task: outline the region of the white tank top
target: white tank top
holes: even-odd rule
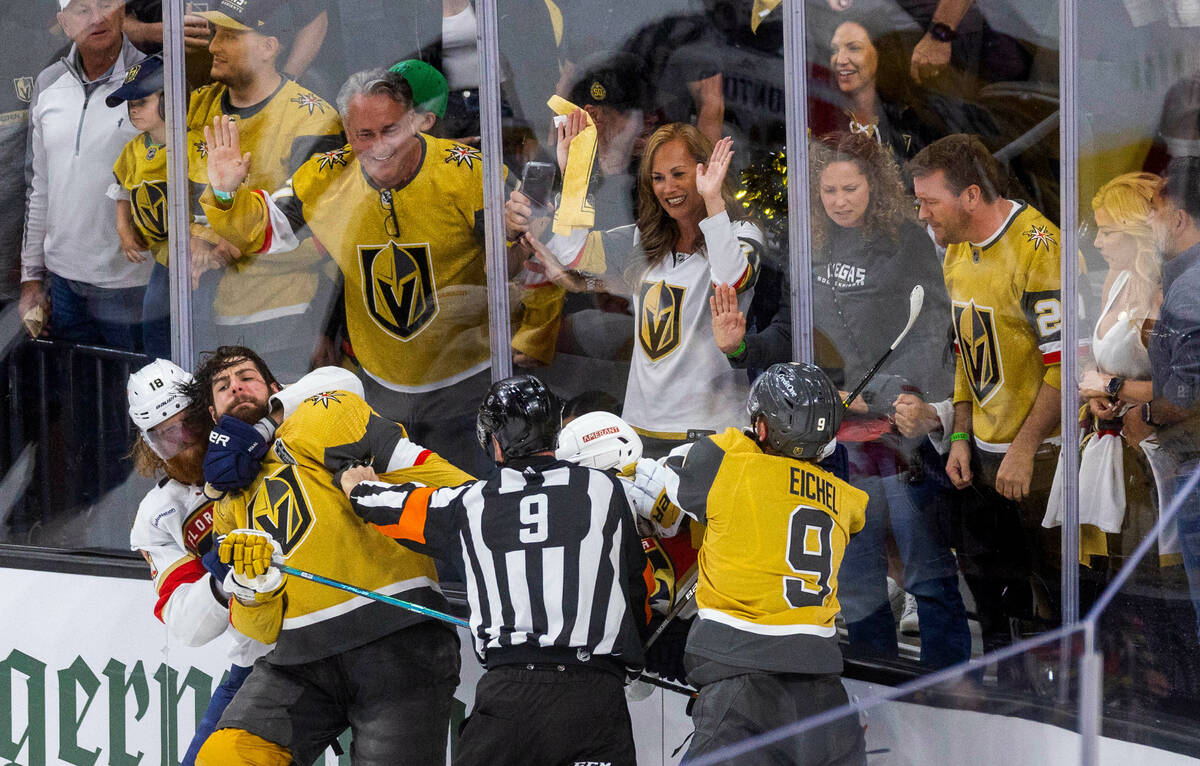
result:
[[[1100,371],[1112,375],[1135,379],[1150,379],[1151,369],[1148,352],[1141,339],[1141,319],[1127,317],[1123,310],[1117,320],[1102,337],[1099,333],[1101,322],[1111,309],[1116,299],[1127,284],[1131,275],[1129,271],[1122,271],[1115,280],[1095,328],[1092,340],[1092,351]]]
[[[472,2],[468,4],[460,13],[442,19],[442,67],[450,90],[474,89],[479,86],[479,54],[476,43],[476,16]]]

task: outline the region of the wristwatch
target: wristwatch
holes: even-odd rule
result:
[[[933,22],[928,29],[927,32],[932,38],[938,41],[948,43],[954,41],[958,36],[956,30],[944,23],[940,22]]]
[[[1105,390],[1110,400],[1116,402],[1119,398],[1119,393],[1125,382],[1125,377],[1113,376],[1106,382]]]

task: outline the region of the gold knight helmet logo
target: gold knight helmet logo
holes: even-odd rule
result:
[[[131,189],[131,207],[138,224],[154,241],[160,242],[167,239],[166,196],[166,183],[162,181],[145,181]]]
[[[253,527],[265,531],[280,544],[283,553],[286,557],[301,544],[314,522],[313,510],[293,465],[286,465],[272,475],[264,478],[249,503],[248,511]]]
[[[388,332],[405,341],[410,340],[428,326],[438,312],[438,306],[429,250],[426,244],[411,244],[401,245],[390,241],[387,245],[376,247],[359,247],[359,253],[366,307],[372,318]]]
[[[13,80],[15,91],[18,98],[25,103],[29,103],[32,98],[32,94],[34,83],[33,77],[27,76],[22,77],[18,77]]]
[[[639,338],[642,348],[651,361],[659,361],[680,346],[681,340],[681,314],[686,288],[660,281],[655,283],[643,282],[640,288]]]
[[[1001,362],[993,309],[977,305],[972,301],[965,304],[955,303],[953,307],[954,329],[966,374],[976,400],[981,406],[1003,385],[1003,367]]]

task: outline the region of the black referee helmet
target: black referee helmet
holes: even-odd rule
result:
[[[810,459],[818,457],[821,451],[835,436],[841,423],[845,408],[836,388],[825,373],[817,366],[808,363],[791,362],[774,364],[755,381],[748,396],[747,407],[752,427],[761,415],[765,420],[768,444],[783,455],[799,459]]]
[[[476,428],[478,441],[485,451],[491,452],[490,437],[495,436],[504,460],[532,455],[539,452],[554,451],[562,424],[562,405],[558,398],[537,378],[531,375],[520,375],[507,378],[493,383],[478,410]]]

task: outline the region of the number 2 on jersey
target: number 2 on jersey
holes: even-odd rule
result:
[[[520,501],[519,514],[522,527],[519,532],[519,541],[524,544],[532,544],[544,542],[548,539],[548,498],[544,493],[522,497]]]
[[[831,574],[831,533],[834,520],[824,512],[805,506],[797,506],[790,515],[786,559],[788,566],[799,577],[784,577],[784,598],[792,608],[821,607],[830,592],[828,581]]]

